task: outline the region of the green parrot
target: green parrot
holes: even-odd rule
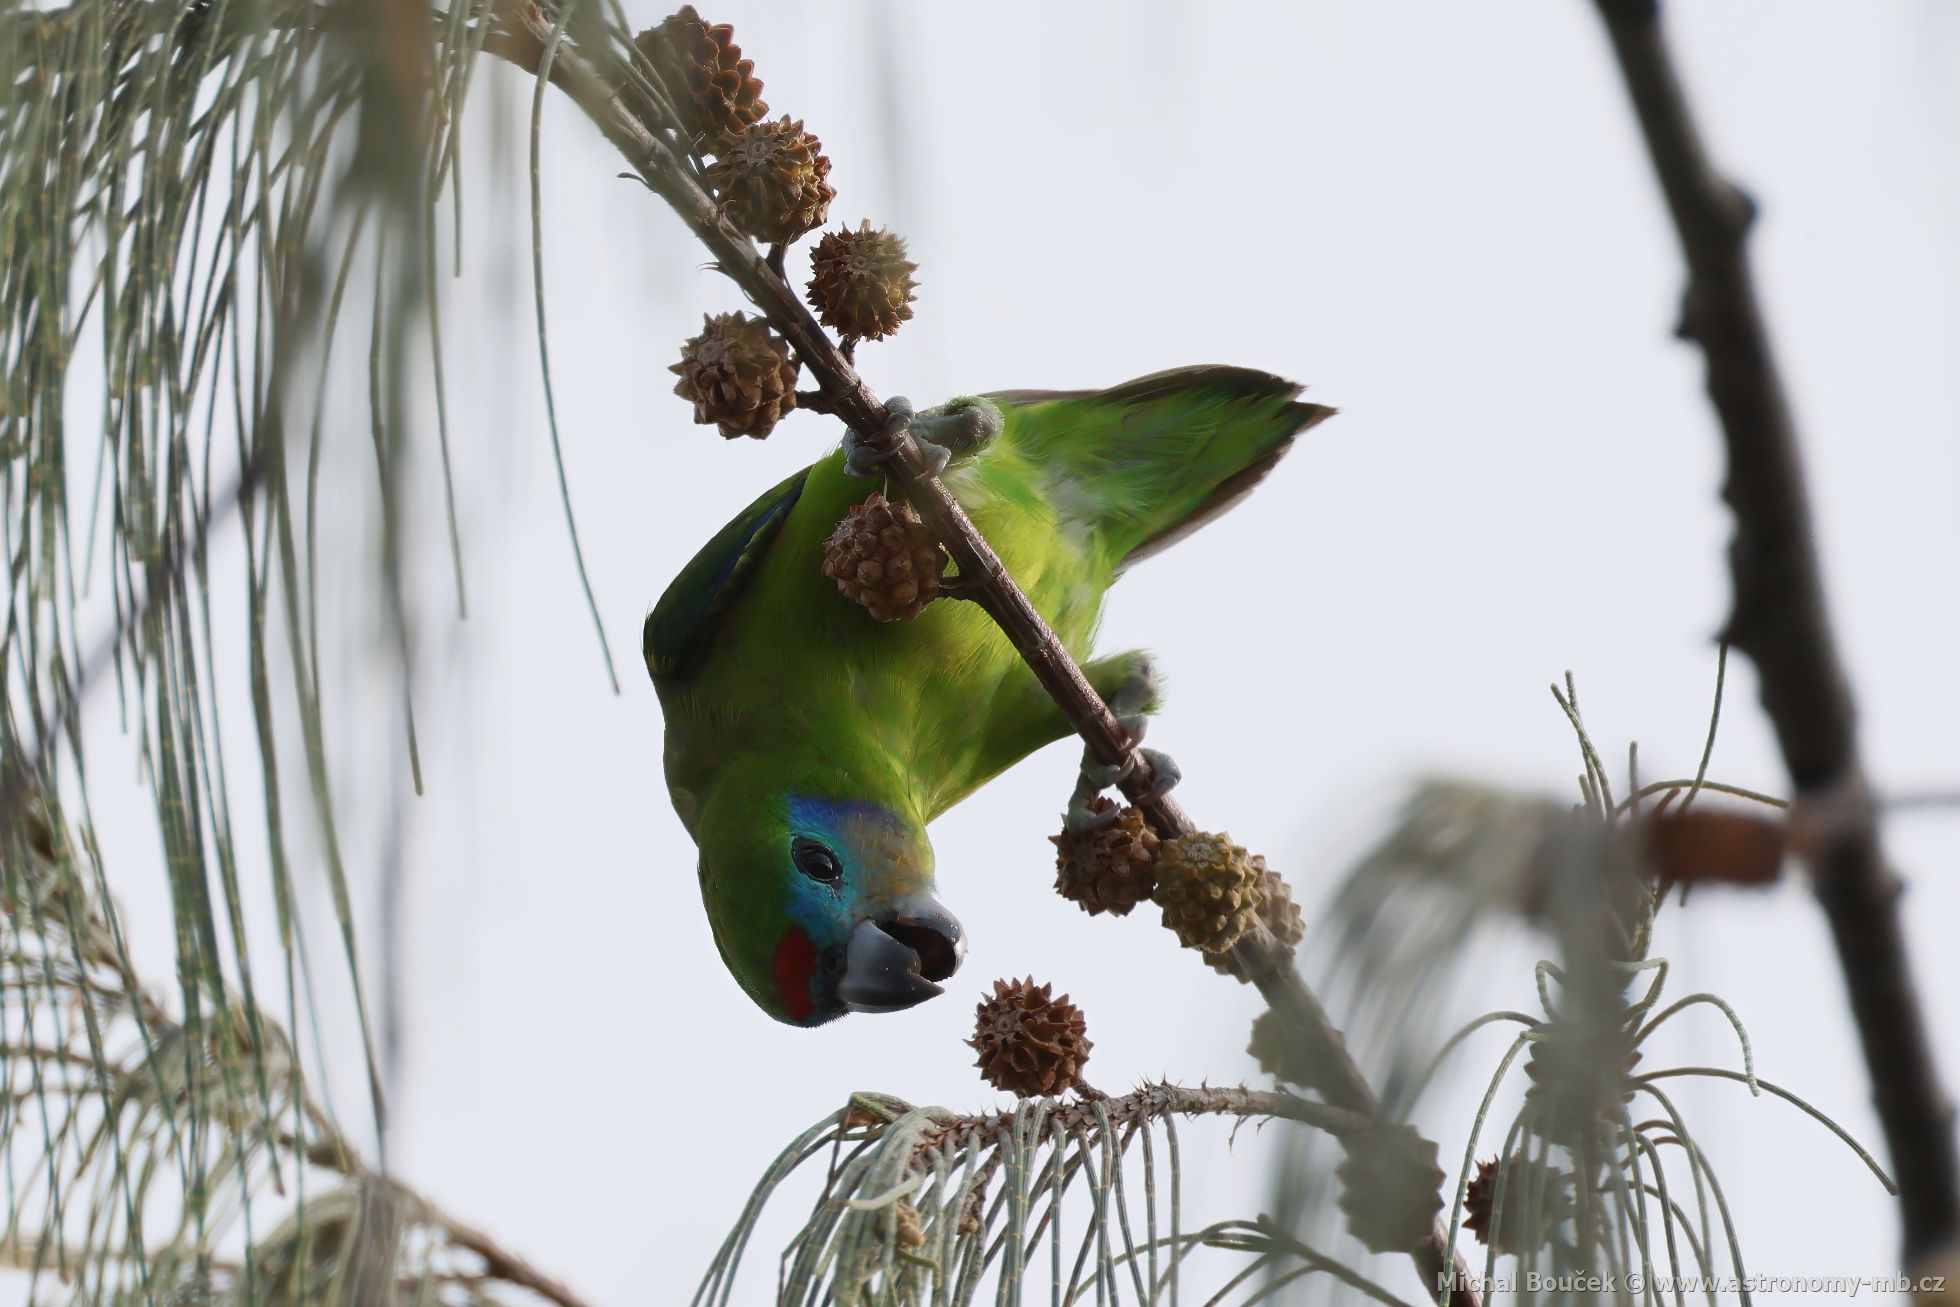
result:
[[[852,1011],[896,1011],[937,995],[964,955],[964,931],[937,898],[927,825],[994,776],[1071,729],[993,622],[973,603],[936,601],[912,622],[878,623],[820,573],[824,541],[877,474],[862,445],[847,435],[843,448],[778,484],[722,529],[680,572],[645,621],[643,652],[665,716],[664,771],[676,811],[699,848],[699,883],[719,953],[742,989],[777,1021],[813,1027]],[[915,417],[902,399],[888,407],[946,466],[944,481],[1074,658],[1087,657],[1106,590],[1127,567],[1175,542],[1235,504],[1270,470],[1298,433],[1333,411],[1297,400],[1300,386],[1258,371],[1210,365],[1162,372],[1099,392],[1011,392],[959,399]],[[1137,733],[1158,692],[1149,656],[1128,651],[1084,663],[1090,682]],[[1093,820],[1078,803],[1072,819]]]

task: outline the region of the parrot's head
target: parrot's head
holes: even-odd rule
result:
[[[883,802],[751,790],[722,786],[697,823],[702,891],[718,949],[740,986],[770,1015],[788,1024],[814,1027],[849,1013],[902,1011],[938,994],[965,954],[964,931],[933,893],[933,854],[921,821]]]

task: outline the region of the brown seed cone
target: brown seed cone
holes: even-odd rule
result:
[[[1346,1217],[1349,1230],[1374,1252],[1394,1252],[1411,1250],[1430,1236],[1435,1217],[1443,1205],[1439,1191],[1445,1176],[1437,1160],[1437,1144],[1422,1138],[1412,1126],[1382,1123],[1341,1140],[1347,1156],[1336,1171],[1342,1189],[1337,1203]]]
[[[1496,1228],[1495,1217],[1497,1158],[1478,1162],[1476,1174],[1465,1189],[1463,1228],[1473,1234],[1479,1244],[1488,1245]],[[1517,1187],[1517,1176],[1513,1173],[1506,1176],[1508,1198]]]
[[[1083,1014],[1064,996],[1050,998],[1051,985],[1035,986],[1031,978],[1024,981],[994,981],[994,993],[977,1005],[975,1035],[968,1043],[978,1052],[977,1063],[983,1078],[996,1088],[1024,1097],[1056,1094],[1075,1085],[1092,1047]]]
[[[905,242],[887,229],[872,230],[867,219],[856,232],[848,228],[822,236],[812,255],[812,277],[807,290],[808,301],[817,312],[821,322],[850,339],[881,339],[891,334],[912,315],[917,265],[905,257]]]
[[[1483,1245],[1494,1245],[1499,1253],[1519,1254],[1545,1247],[1558,1223],[1571,1211],[1570,1174],[1555,1168],[1542,1168],[1538,1176],[1526,1175],[1526,1160],[1516,1153],[1505,1168],[1501,1220],[1497,1207],[1498,1158],[1479,1162],[1476,1174],[1465,1188],[1464,1227]]]
[[[873,492],[863,503],[853,506],[824,544],[823,574],[835,581],[841,594],[864,606],[876,621],[913,620],[940,592],[948,555],[926,529],[915,510],[903,502],[888,503],[881,492]]]
[[[1117,812],[1116,821],[1099,829],[1079,834],[1066,831],[1049,839],[1057,846],[1057,892],[1093,916],[1105,912],[1124,917],[1139,903],[1149,899],[1156,884],[1153,864],[1161,841],[1140,811],[1126,806]],[[1098,796],[1090,806],[1100,814],[1116,807],[1109,799]]]
[[[1282,876],[1269,868],[1263,855],[1253,855],[1250,860],[1260,873],[1261,898],[1258,914],[1259,919],[1278,940],[1289,949],[1296,948],[1304,936],[1304,922],[1301,910],[1291,895],[1290,888]],[[1248,979],[1228,953],[1208,953],[1203,957],[1206,964],[1219,973],[1237,978],[1243,983]]]
[[[693,403],[695,423],[718,425],[724,438],[765,438],[784,414],[794,409],[798,363],[792,358],[787,342],[771,334],[767,322],[736,312],[705,317],[704,332],[683,344],[681,361],[668,369],[680,377],[673,392]]]
[[[818,138],[804,130],[802,122],[785,116],[778,120],[754,122],[722,150],[718,161],[709,167],[705,177],[724,211],[744,233],[764,242],[786,244],[824,223],[835,191],[825,180],[831,167]]]
[[[637,34],[634,43],[672,99],[683,130],[706,153],[715,153],[767,113],[767,105],[759,98],[763,84],[753,76],[753,61],[741,58],[741,49],[733,43],[730,24],[710,25],[688,4],[656,26]]]
[[[922,1248],[926,1240],[919,1211],[910,1203],[901,1199],[892,1209],[896,1244],[911,1251]]]
[[[1289,1038],[1283,1021],[1273,1012],[1269,1010],[1260,1014],[1253,1023],[1247,1051],[1258,1063],[1261,1069],[1283,1082],[1305,1088],[1314,1087],[1314,1069],[1303,1048]]]
[[[1184,945],[1208,953],[1223,953],[1244,936],[1254,923],[1262,900],[1261,869],[1243,848],[1231,843],[1228,836],[1196,832],[1165,842],[1159,851],[1156,867],[1157,883],[1152,898],[1162,910],[1163,925],[1175,932]]]

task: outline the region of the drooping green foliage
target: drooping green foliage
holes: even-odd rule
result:
[[[0,1039],[0,1168],[12,1188],[6,1250],[76,1300],[190,1301],[222,1293],[257,1302],[253,1268],[292,1287],[285,1301],[367,1301],[346,1280],[355,1264],[396,1267],[428,1215],[375,1216],[406,1202],[360,1168],[307,1091],[308,1069],[283,1032],[312,1029],[315,979],[304,963],[303,868],[318,866],[335,916],[311,929],[338,940],[342,961],[321,979],[352,983],[363,1034],[368,1026],[335,802],[321,613],[321,472],[328,440],[350,436],[373,449],[372,621],[407,645],[398,568],[409,393],[429,386],[439,420],[431,434],[446,487],[449,461],[436,265],[461,256],[461,110],[482,50],[498,31],[489,2],[440,9],[370,0],[81,0],[63,9],[6,7],[0,25],[0,535],[11,591],[0,629],[0,888],[6,904],[5,1036]],[[94,825],[82,718],[119,698],[129,752],[154,809],[154,852],[112,869]],[[168,994],[138,985],[109,886],[165,870],[177,965]],[[300,1173],[324,1138],[358,1201],[344,1213],[306,1212]],[[326,381],[336,358],[366,367],[366,413],[329,411]],[[269,905],[280,947],[268,957],[249,948],[254,905]],[[236,568],[210,561],[228,535],[244,544]],[[381,1120],[379,1082],[374,1089],[364,1131]],[[242,593],[243,646],[228,637]]]

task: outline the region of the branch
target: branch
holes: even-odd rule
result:
[[[449,1217],[416,1196],[434,1223],[440,1227],[450,1242],[475,1254],[483,1261],[485,1274],[495,1280],[527,1289],[558,1307],[587,1307],[567,1286],[539,1271],[523,1258],[505,1249],[486,1234]]]
[[[1372,1118],[1286,1093],[1235,1087],[1189,1087],[1163,1083],[1143,1086],[1121,1097],[1088,1098],[1059,1105],[1043,1118],[1040,1133],[1022,1142],[1032,1148],[1055,1137],[1099,1126],[1095,1108],[1099,1104],[1114,1127],[1133,1126],[1172,1116],[1224,1115],[1245,1119],[1287,1119],[1317,1128],[1339,1138],[1366,1130]],[[936,1132],[923,1138],[920,1148],[927,1151],[952,1136],[979,1142],[992,1139],[1012,1129],[1016,1113],[1002,1113],[947,1117]]]
[[[448,1215],[442,1208],[409,1186],[373,1171],[310,1099],[304,1104],[309,1120],[322,1137],[310,1142],[303,1153],[308,1161],[357,1183],[381,1184],[442,1234],[450,1244],[468,1251],[483,1261],[483,1273],[488,1278],[526,1289],[558,1307],[589,1307],[568,1286],[538,1270],[524,1258],[503,1247],[493,1237]],[[292,1152],[298,1145],[291,1134],[280,1134],[279,1144]]]
[[[548,79],[568,93],[614,145],[641,180],[665,200],[714,257],[717,266],[785,338],[819,385],[825,411],[839,417],[875,450],[885,434],[887,410],[785,280],[721,211],[665,137],[650,129],[631,105],[577,53],[554,44],[553,27],[535,7],[519,2],[505,20],[513,35],[485,49]],[[1119,788],[1166,839],[1199,829],[1173,798],[1152,795],[1152,768],[946,486],[921,458],[916,441],[907,432],[882,465],[972,586],[964,592],[996,623],[1100,763],[1128,768]],[[1298,972],[1291,951],[1259,924],[1230,952],[1235,963],[1284,1021],[1320,1072],[1316,1088],[1335,1106],[1364,1117],[1378,1116],[1378,1100],[1345,1047],[1344,1040]],[[1444,1242],[1435,1234],[1414,1254],[1426,1285],[1439,1285]],[[1477,1295],[1458,1293],[1452,1301],[1478,1307]]]
[[[1708,392],[1721,422],[1730,467],[1723,493],[1737,520],[1730,556],[1735,601],[1723,638],[1750,657],[1798,799],[1792,826],[1807,846],[1817,895],[1832,929],[1899,1185],[1905,1262],[1909,1267],[1960,1239],[1960,1171],[1956,1171],[1952,1105],[1941,1088],[1909,962],[1897,904],[1901,884],[1884,859],[1871,792],[1858,754],[1851,694],[1828,619],[1792,413],[1772,355],[1744,247],[1755,206],[1710,163],[1661,33],[1657,0],[1596,0],[1689,267],[1680,334],[1698,343],[1706,356]]]

